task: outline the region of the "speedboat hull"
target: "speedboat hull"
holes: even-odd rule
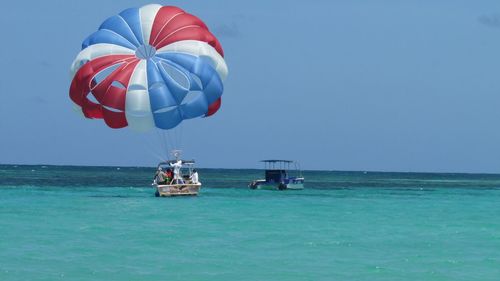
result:
[[[264,180],[257,180],[251,183],[249,186],[251,189],[270,190],[299,190],[304,189],[304,179],[302,178],[298,178],[293,180],[288,181],[290,182],[283,183],[267,182]]]
[[[162,197],[185,196],[194,196],[198,195],[201,185],[200,183],[196,184],[181,184],[159,185],[155,185],[156,187],[155,197]]]

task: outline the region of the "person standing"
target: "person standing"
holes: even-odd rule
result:
[[[193,184],[198,184],[199,182],[199,177],[196,169],[193,169],[193,172],[190,177],[192,185]]]
[[[173,168],[174,176],[174,182],[177,184],[182,184],[184,183],[180,174],[181,172],[182,165],[182,161],[181,160],[177,160],[177,162],[168,164]]]

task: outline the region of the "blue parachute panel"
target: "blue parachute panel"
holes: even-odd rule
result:
[[[137,40],[141,45],[144,44],[141,25],[140,17],[140,13],[138,8],[130,8],[123,11],[119,14],[125,21],[128,25],[134,34]]]
[[[91,45],[102,43],[114,44],[128,48],[134,50],[137,48],[125,38],[118,34],[114,32],[109,30],[103,29],[104,30],[99,30],[95,32],[85,39],[82,44],[82,49],[84,49]]]
[[[137,39],[130,27],[121,16],[114,16],[109,18],[98,28],[101,30],[105,29],[110,30],[120,35],[126,39],[132,44],[136,47],[138,47],[141,45],[139,41]]]
[[[149,95],[152,112],[170,107],[177,106],[178,104],[170,91],[164,81],[159,70],[156,65],[152,60],[148,60],[147,67],[148,85]]]
[[[203,92],[206,97],[208,103],[210,104],[214,102],[222,95],[223,89],[223,84],[219,76],[216,71],[211,65],[211,63],[207,62],[207,58],[178,53],[162,53],[155,56],[163,58],[177,64],[188,71],[196,75],[200,80]]]
[[[160,128],[161,129],[171,129],[177,126],[183,119],[178,109],[177,108],[173,108],[164,112],[153,113],[153,116],[156,127]]]

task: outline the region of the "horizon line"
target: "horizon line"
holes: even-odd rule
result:
[[[412,174],[448,174],[479,175],[500,175],[500,173],[486,172],[442,172],[420,171],[394,171],[372,170],[337,170],[315,169],[300,169],[300,171],[313,172],[342,172],[365,173],[389,173]],[[65,167],[90,167],[103,168],[107,167],[114,168],[154,168],[157,166],[146,166],[124,165],[88,165],[66,164],[68,165],[60,164],[20,164],[4,163],[0,163],[0,166],[42,166]],[[199,169],[206,169],[233,170],[266,170],[259,168],[225,168],[217,167],[219,168],[200,167],[196,167]]]

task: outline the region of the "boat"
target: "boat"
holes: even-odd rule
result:
[[[265,175],[265,179],[260,179],[252,181],[249,185],[249,188],[253,189],[276,190],[300,190],[304,188],[304,178],[301,172],[299,163],[295,161],[289,160],[260,160],[264,163]],[[293,164],[294,170],[292,173],[290,173],[290,168]],[[289,175],[293,174],[293,176]]]
[[[157,183],[155,178],[152,184],[156,190],[155,191],[155,196],[158,197],[188,196],[197,196],[201,187],[201,182],[193,183],[190,179],[194,169],[195,162],[194,160],[167,160],[169,161],[162,162],[157,165],[157,170],[161,168],[163,170],[172,169],[171,164],[181,161],[182,167],[180,173],[182,175],[183,183],[176,183],[175,179],[171,179],[166,183]]]

